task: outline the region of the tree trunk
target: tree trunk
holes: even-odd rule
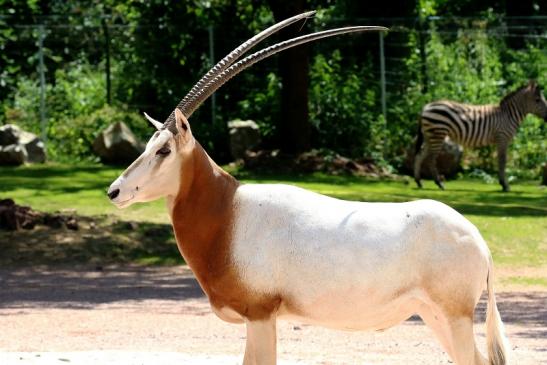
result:
[[[282,83],[281,100],[281,114],[278,118],[278,142],[281,150],[290,153],[297,153],[309,150],[310,145],[311,128],[308,117],[308,95],[309,73],[308,46],[304,44],[279,53],[279,74]],[[267,0],[277,22],[306,11],[306,0]],[[306,34],[301,31],[302,21],[279,32],[283,40]]]

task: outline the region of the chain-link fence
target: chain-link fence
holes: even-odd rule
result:
[[[342,37],[317,43],[310,47],[311,81],[310,90],[312,123],[326,125],[344,121],[338,128],[342,129],[355,122],[355,130],[365,130],[358,143],[382,145],[378,151],[384,158],[392,159],[403,154],[401,149],[409,144],[416,126],[416,117],[423,103],[438,98],[448,98],[471,103],[492,103],[533,77],[543,84],[547,83],[547,17],[492,17],[465,17],[395,18],[353,19],[351,25],[382,25],[390,27],[388,34]],[[166,44],[147,48],[147,39],[157,42],[161,34],[174,31],[155,22],[135,26],[121,23],[108,17],[86,18],[75,24],[55,16],[33,18],[33,24],[11,24],[9,16],[0,17],[1,47],[5,67],[0,72],[0,94],[5,110],[25,109],[25,95],[31,88],[36,93],[29,102],[37,111],[36,116],[42,120],[42,134],[46,135],[48,117],[58,108],[58,98],[48,98],[48,93],[75,78],[83,78],[78,83],[79,90],[67,88],[65,94],[82,94],[76,103],[99,106],[104,103],[123,104],[129,109],[165,115],[207,68],[249,36],[210,26],[200,26],[190,34],[180,36],[179,44]],[[264,124],[272,123],[272,109],[280,89],[276,61],[267,61],[257,65],[237,82],[228,84],[199,114],[201,120],[210,120],[212,125],[237,116],[241,117],[266,118]],[[348,24],[348,20],[332,19],[324,24],[309,27],[318,30]],[[545,132],[542,126],[539,133],[527,135],[540,149]],[[345,73],[345,77],[330,80],[327,74],[336,72]],[[361,103],[361,97],[367,110],[344,105]],[[344,139],[340,138],[326,146],[345,145]],[[321,89],[334,91],[335,97],[326,97]],[[181,71],[169,76],[166,71],[175,69],[173,64]],[[329,81],[342,83],[329,89]],[[364,150],[370,154],[375,148]],[[346,85],[351,90],[344,94]],[[326,104],[338,107],[329,109]]]

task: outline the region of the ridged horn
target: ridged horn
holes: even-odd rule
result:
[[[184,107],[181,111],[188,119],[192,114],[204,101],[229,80],[245,69],[262,60],[284,50],[309,42],[320,39],[342,34],[370,31],[385,31],[389,29],[379,26],[353,26],[328,30],[314,33],[298,37],[278,43],[254,53],[237,62],[218,74],[201,89],[195,95]]]
[[[277,23],[257,34],[240,45],[221,60],[213,67],[197,82],[180,102],[177,106],[184,114],[185,105],[192,101],[200,90],[218,74],[230,66],[238,59],[256,45],[266,38],[284,28],[300,20],[312,17],[317,11],[310,11],[292,17]],[[168,120],[174,120],[174,112],[169,116]]]

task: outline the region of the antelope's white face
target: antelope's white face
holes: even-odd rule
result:
[[[176,133],[164,128],[162,124],[146,115],[147,119],[158,129],[147,143],[145,150],[111,185],[108,190],[108,198],[119,208],[124,208],[134,203],[151,201],[166,196],[176,196],[180,185],[181,165],[184,159],[191,151],[195,143],[187,120],[177,108],[175,112],[176,126]]]

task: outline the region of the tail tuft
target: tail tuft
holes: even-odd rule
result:
[[[493,282],[492,271],[493,265],[491,257],[490,262],[487,280],[487,292],[488,296],[486,322],[486,334],[488,353],[489,365],[506,365],[509,346],[508,341],[504,333],[504,328],[497,306],[495,296],[493,289]]]

